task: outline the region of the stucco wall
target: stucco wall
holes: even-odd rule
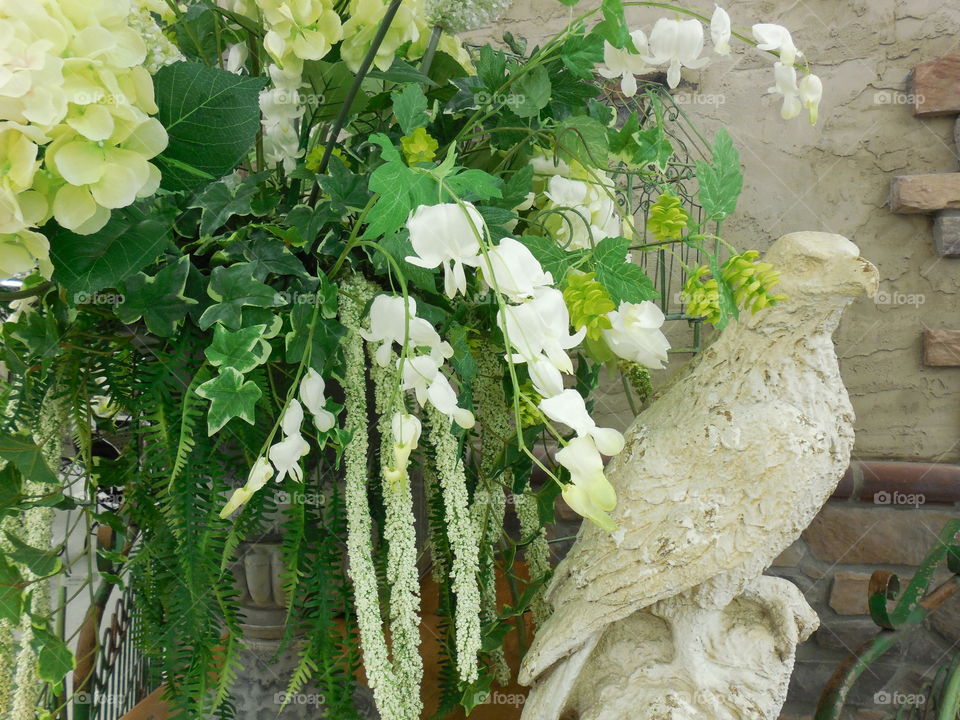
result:
[[[835,338],[857,417],[857,456],[954,461],[960,458],[960,369],[925,369],[920,361],[922,328],[957,328],[960,324],[960,260],[940,259],[933,250],[930,217],[893,215],[885,207],[891,178],[900,174],[957,171],[952,118],[921,120],[913,117],[906,94],[908,76],[916,64],[960,49],[960,4],[935,0],[810,0],[791,2],[744,0],[726,3],[736,29],[747,29],[756,21],[784,23],[825,84],[820,122],[813,128],[803,119],[781,121],[775,96],[763,96],[772,81],[772,58],[735,41],[733,56],[716,59],[703,71],[684,71],[684,78],[695,84],[680,91],[706,100],[685,107],[708,133],[725,125],[739,149],[746,174],[737,214],[726,224],[726,235],[738,247],[766,248],[778,235],[797,230],[820,230],[842,234],[853,240],[882,273],[880,302],[859,301],[848,311]],[[519,0],[492,30],[479,31],[476,37],[498,37],[507,30],[536,42],[563,25],[570,11],[555,0]],[[631,8],[633,25],[648,30],[662,10]],[[614,391],[601,405],[623,425],[630,416]],[[711,14],[713,0],[693,0],[687,6]],[[577,9],[598,4],[584,0]]]

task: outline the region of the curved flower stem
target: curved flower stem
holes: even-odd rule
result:
[[[40,296],[44,294],[54,286],[53,281],[45,281],[35,286],[17,291],[0,292],[0,302],[4,302],[17,300]]]
[[[358,70],[338,115],[331,129],[318,170],[318,174],[324,174],[327,168],[329,160],[340,132],[345,125],[354,101],[384,39],[403,0],[392,0],[386,11],[371,45]],[[311,193],[309,205],[314,206],[319,195],[319,185],[315,185]]]

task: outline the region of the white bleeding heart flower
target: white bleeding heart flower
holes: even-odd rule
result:
[[[779,94],[783,97],[783,103],[781,109],[781,116],[785,119],[792,119],[801,113],[802,106],[795,68],[777,61],[774,66],[775,85],[768,88],[768,92]]]
[[[319,432],[326,432],[334,427],[336,420],[335,416],[325,408],[326,401],[325,392],[325,382],[320,374],[316,372],[313,368],[309,368],[300,385],[298,395],[301,402],[313,416],[315,424]]]
[[[787,66],[793,66],[796,58],[802,56],[801,52],[797,50],[789,30],[781,25],[769,23],[760,23],[752,25],[752,33],[754,38],[758,43],[757,47],[761,50],[779,53],[779,61]]]
[[[501,240],[499,244],[477,259],[481,274],[486,284],[516,302],[532,297],[538,288],[553,285],[553,279],[550,273],[544,272],[540,263],[523,243],[508,237]]]
[[[477,209],[470,203],[463,203],[462,207],[455,203],[443,203],[431,206],[422,205],[413,212],[407,222],[411,243],[416,255],[404,258],[408,263],[429,269],[443,266],[445,294],[452,299],[458,292],[466,294],[466,278],[463,264],[473,260],[478,255],[484,226],[482,217]]]
[[[300,459],[309,452],[309,445],[298,432],[287,436],[284,440],[273,445],[269,450],[269,458],[277,471],[277,482],[281,482],[289,472],[292,478],[299,482],[303,481],[303,473],[299,463]]]
[[[393,417],[391,424],[394,442],[393,447],[394,458],[393,469],[399,471],[405,471],[408,464],[411,452],[417,448],[422,429],[421,421],[415,415],[397,412]]]
[[[556,369],[569,374],[573,374],[573,365],[565,351],[579,345],[585,335],[586,329],[582,328],[574,335],[569,334],[570,324],[569,313],[561,291],[554,288],[544,287],[537,289],[533,299],[518,305],[507,305],[498,316],[498,324],[515,352],[513,362],[528,362],[544,355]]]
[[[453,351],[449,343],[442,341],[435,329],[426,320],[416,317],[416,300],[412,297],[408,297],[405,304],[403,296],[378,295],[374,300],[369,313],[370,323],[369,330],[360,329],[360,334],[366,341],[382,343],[375,353],[375,361],[382,366],[387,366],[393,344],[403,348],[406,339],[408,348],[424,347],[429,348],[431,356],[439,361],[452,356]]]
[[[476,423],[472,412],[457,406],[457,396],[448,379],[440,370],[440,365],[432,356],[422,355],[413,358],[409,358],[404,362],[402,372],[403,390],[413,390],[419,404],[423,407],[428,402],[463,428],[470,429]]]
[[[714,50],[718,55],[730,55],[731,24],[730,17],[726,10],[717,5],[711,18],[711,38]]]
[[[605,476],[603,460],[592,438],[587,435],[573,439],[564,447],[556,453],[556,461],[570,472],[572,484],[564,486],[562,493],[564,499],[570,507],[605,530],[612,531],[617,528],[608,514],[614,509],[617,501],[616,492]]]
[[[534,390],[543,397],[552,397],[562,392],[564,387],[562,374],[546,356],[539,355],[526,360],[527,367]]]
[[[705,57],[700,57],[704,45],[703,26],[696,19],[678,20],[659,18],[655,24],[649,39],[650,55],[644,58],[652,65],[668,64],[667,77],[668,86],[673,89],[679,84],[681,67],[696,69],[704,67],[710,60]]]
[[[248,476],[246,484],[242,487],[235,490],[226,504],[219,514],[221,518],[226,518],[250,500],[254,493],[261,489],[273,476],[274,470],[266,457],[260,457],[255,463]]]
[[[817,121],[819,105],[822,98],[823,87],[822,82],[819,77],[813,74],[808,74],[801,79],[798,86],[800,99],[802,104],[809,114],[809,120],[811,125],[815,125]]]
[[[645,366],[649,368],[661,369],[668,358],[669,342],[660,329],[665,321],[665,317],[661,309],[651,301],[637,303],[620,302],[619,308],[607,314],[612,328],[602,330],[603,337],[610,349],[619,357]]]
[[[603,77],[609,79],[621,78],[621,91],[625,97],[633,97],[636,93],[638,88],[635,76],[650,72],[651,68],[643,58],[649,54],[649,49],[646,34],[641,30],[636,30],[630,33],[636,52],[632,52],[628,49],[619,49],[614,47],[608,42],[604,42],[604,65],[597,68],[597,72]]]
[[[292,399],[284,412],[281,421],[281,430],[285,436],[299,435],[301,430],[304,414],[303,408],[298,400]]]
[[[552,421],[562,423],[572,428],[579,437],[592,437],[596,447],[603,455],[612,456],[617,454],[624,448],[624,437],[620,432],[612,428],[600,428],[589,414],[587,410],[584,398],[574,389],[567,389],[556,395],[542,400],[539,405],[540,410]]]

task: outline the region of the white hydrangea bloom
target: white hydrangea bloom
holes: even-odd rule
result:
[[[486,26],[499,18],[512,4],[514,0],[426,0],[426,13],[431,25],[438,25],[448,32],[455,34],[465,32]]]

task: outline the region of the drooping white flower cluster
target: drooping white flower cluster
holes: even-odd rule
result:
[[[421,407],[426,407],[428,403],[462,427],[468,429],[474,425],[474,416],[470,411],[458,406],[457,395],[446,374],[442,370],[444,360],[452,356],[453,350],[449,343],[442,341],[438,333],[426,320],[416,317],[416,302],[412,297],[392,296],[381,294],[374,299],[370,311],[370,328],[361,330],[362,337],[370,343],[380,343],[374,355],[377,364],[386,365],[394,343],[401,348],[401,356],[398,361],[402,371],[402,387],[403,391],[412,390]]]
[[[163,66],[184,60],[184,56],[177,46],[167,37],[153,15],[156,11],[157,3],[149,0],[135,0],[129,18],[130,27],[136,31],[143,39],[147,49],[144,66],[151,75],[156,73]],[[160,5],[169,12],[169,8],[161,2]]]
[[[141,11],[132,14],[129,0],[89,4],[80,0],[34,0],[30,2],[4,3],[0,9],[0,155],[8,160],[0,167],[0,273],[4,278],[32,270],[38,263],[45,276],[51,273],[46,237],[34,230],[52,217],[63,227],[81,234],[94,233],[105,225],[112,209],[124,207],[154,193],[160,182],[160,171],[148,161],[167,147],[167,132],[151,114],[156,113],[152,80],[144,64],[148,52],[144,39],[132,25]]]
[[[501,16],[512,4],[514,0],[426,0],[426,13],[431,25],[439,25],[447,31],[454,34],[468,31],[483,27],[491,23]]]
[[[641,29],[630,32],[633,48],[616,49],[609,42],[605,43],[603,65],[596,69],[600,75],[609,79],[620,78],[622,94],[627,97],[635,96],[638,88],[636,76],[645,74],[665,65],[667,69],[667,83],[670,88],[676,88],[680,81],[682,68],[699,69],[707,65],[710,58],[701,55],[704,48],[704,27],[700,21],[693,18],[684,20],[659,18],[648,36]],[[783,95],[782,118],[789,119],[796,117],[804,108],[808,111],[811,124],[816,123],[819,104],[822,96],[822,82],[815,74],[808,73],[798,82],[794,63],[803,54],[796,48],[788,28],[772,23],[759,23],[752,26],[752,33],[759,50],[778,53],[779,59],[774,65],[775,85],[767,91]],[[710,22],[710,33],[714,52],[723,56],[730,54],[731,24],[729,15],[722,7],[716,6]]]
[[[539,212],[537,220],[560,245],[570,250],[591,248],[604,239],[621,235],[622,224],[614,193],[615,186],[611,177],[603,170],[589,169],[575,161],[569,164],[562,160],[556,160],[543,154],[536,154],[531,162],[542,190],[535,198],[534,202]]]
[[[299,460],[310,451],[310,446],[301,433],[305,406],[312,416],[318,432],[325,433],[332,429],[336,422],[335,416],[326,408],[325,381],[313,368],[308,368],[298,388],[299,399],[290,399],[280,420],[280,428],[283,438],[270,446],[266,457],[260,456],[254,464],[244,486],[236,489],[220,512],[220,517],[226,518],[245,504],[276,475],[276,482],[281,482],[288,475],[298,482],[303,482],[303,471]]]

